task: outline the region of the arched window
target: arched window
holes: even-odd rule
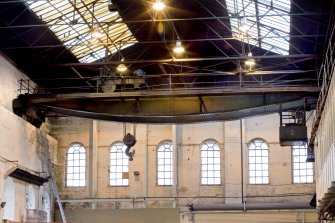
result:
[[[163,141],[158,145],[157,154],[157,185],[164,186],[169,186],[173,185],[173,149],[172,142],[170,141]]]
[[[82,187],[86,186],[86,151],[84,147],[80,144],[74,144],[68,149],[67,156],[67,165],[66,186],[68,187]]]
[[[221,164],[220,147],[218,143],[215,141],[210,139],[205,141],[201,144],[201,184],[204,185],[217,185],[221,184]]]
[[[125,153],[125,151],[127,147],[124,143],[120,142],[118,142],[113,144],[110,150],[110,165],[109,172],[110,186],[128,186],[129,184],[129,158]]]
[[[254,139],[254,140],[250,142],[248,150],[249,152],[249,183],[252,184],[268,184],[269,182],[269,164],[268,147],[264,140],[260,139]]]
[[[309,162],[306,162],[307,156],[307,147],[306,142],[305,144],[298,146],[293,146],[292,149],[292,156],[293,162],[292,166],[293,170],[293,183],[312,183],[313,181],[313,163]]]

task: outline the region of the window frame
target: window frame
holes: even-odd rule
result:
[[[314,166],[312,162],[306,162],[307,156],[307,143],[301,143],[305,145],[292,145],[291,148],[291,160],[292,158],[291,166],[292,180],[292,184],[313,184],[315,181],[314,170]],[[299,148],[304,146],[306,155],[304,156],[300,155],[300,151],[299,152],[299,159],[300,161],[300,157],[303,157],[305,161],[304,163],[306,164],[306,168],[305,169],[301,169],[300,167],[300,163],[303,163],[299,161],[299,172],[301,171],[301,170],[306,172],[306,175],[300,175],[300,172],[299,175],[296,177],[299,177],[301,179],[302,177],[306,178],[306,182],[295,182],[294,180],[296,176],[294,174],[295,166],[294,168],[296,162],[294,162],[294,149],[297,149],[293,147],[298,147],[299,150],[303,149],[304,148]],[[311,182],[307,182],[307,177],[311,175],[307,175],[308,168],[307,167],[310,164],[312,167],[312,180]]]
[[[270,164],[269,166],[270,160],[270,148],[268,144],[264,139],[260,138],[255,138],[251,140],[250,140],[247,146],[248,167],[248,183],[251,185],[270,185]],[[263,159],[262,152],[261,153],[261,163],[257,163],[256,158],[256,151],[255,154],[255,162],[253,163],[250,162],[250,157],[251,159],[250,152],[252,143],[253,144],[257,147],[262,147],[260,146],[256,146],[255,143],[255,142],[259,141],[263,142],[260,144],[264,144],[266,145],[266,149],[260,149],[263,150],[267,150],[267,163],[263,163],[262,157]],[[257,176],[256,170],[256,164],[262,164],[260,165],[267,164],[267,169],[263,169],[263,165],[260,171],[262,171],[262,176]],[[257,182],[257,177],[261,177],[262,181],[262,183]],[[250,165],[255,165],[255,169],[251,170]],[[255,172],[255,176],[251,176],[251,171],[254,171]],[[263,172],[266,171],[267,171],[267,176],[263,176]],[[255,183],[251,182],[251,178],[255,178]],[[264,183],[264,177],[267,177],[267,182]]]
[[[287,0],[278,2],[271,3],[272,1],[261,0],[257,2],[250,0],[246,1],[240,0],[228,0],[226,4],[228,15],[231,16],[230,21],[231,34],[243,43],[251,45],[252,49],[259,46],[263,50],[282,55],[290,55],[290,28],[292,25],[292,19],[290,15],[290,12],[292,8],[292,2]],[[241,31],[241,26],[248,23],[246,31]],[[260,37],[264,37],[257,40],[250,38],[253,37],[258,37],[258,32],[260,33]],[[260,15],[260,19],[258,21],[255,15],[257,10]],[[233,17],[236,15],[242,16],[239,18]]]
[[[87,183],[87,151],[85,147],[82,143],[76,142],[74,143],[72,143],[68,148],[66,154],[66,162],[65,173],[66,171],[65,178],[65,187],[68,188],[82,188],[86,187]],[[72,175],[75,173],[69,173],[68,169],[69,165],[69,161],[72,161],[70,160],[69,159],[69,150],[75,146],[78,146],[80,150],[82,148],[84,149],[85,159],[85,171],[84,175],[85,177],[84,179],[85,185],[69,185],[68,180],[69,182],[69,174],[73,174]],[[79,157],[79,170],[80,170],[82,166],[81,166],[80,162],[81,160]],[[82,173],[83,172],[79,171],[79,175],[82,174]],[[83,153],[81,152],[79,152],[79,156]],[[80,177],[79,181],[82,180]],[[72,152],[71,154],[76,154]],[[75,167],[74,165],[71,167]],[[73,179],[72,179],[73,181],[75,180]],[[75,161],[74,159],[73,161]]]
[[[124,161],[127,160],[126,169],[128,169],[128,177],[129,175],[129,158],[125,153],[125,149],[128,147],[121,141],[115,141],[109,148],[109,157],[108,176],[108,183],[109,187],[129,187],[130,183],[129,180],[129,176],[128,179],[118,178],[117,177],[114,179],[111,178],[111,173],[112,175],[111,168],[113,166],[120,166],[116,163],[115,165],[112,165],[112,157],[111,159],[112,149],[118,144],[122,145],[122,149],[121,147],[122,153],[122,165],[120,165],[122,170],[125,168]],[[113,180],[115,180],[117,182],[118,180],[122,180],[122,184],[120,185],[116,185],[118,184],[112,185],[111,182]],[[119,174],[121,173],[122,174],[126,172],[117,172],[116,171],[112,173]],[[127,184],[123,184],[124,179],[125,180],[127,181]],[[116,152],[114,153],[118,153],[120,152]],[[114,160],[117,161],[117,159]]]
[[[222,154],[221,150],[222,151],[220,143],[217,140],[213,139],[205,139],[200,145],[200,185],[203,186],[218,186],[222,185]],[[207,147],[207,151],[206,149],[207,152],[209,148],[213,148],[216,144],[219,148],[219,157],[214,157],[214,152],[212,158],[219,158],[219,168],[220,166],[219,173],[219,177],[218,179],[221,181],[217,184],[215,183],[211,184],[207,183],[208,184],[202,183],[203,176],[203,172],[202,153],[202,149],[205,144],[207,144],[207,142],[213,142],[213,146],[211,147]],[[214,167],[215,163],[213,163],[213,171],[213,179],[214,181],[218,178],[214,176],[215,175],[214,172],[215,172]],[[208,181],[208,179],[211,177],[206,177]],[[207,175],[209,171],[210,170],[207,170]],[[208,161],[208,157],[207,155],[207,159]],[[207,166],[209,166],[208,164]]]
[[[174,182],[174,150],[172,140],[163,140],[157,145],[156,152],[156,185],[160,187],[169,187],[173,186]],[[163,171],[159,171],[159,150],[163,145],[166,150],[164,144],[170,144],[170,147],[167,149],[170,149],[171,156],[170,161],[171,159],[171,165],[170,163],[171,169],[171,171],[165,171],[166,166],[168,166],[165,164],[163,165],[164,169]],[[169,179],[171,180],[171,184],[159,184],[159,179],[164,179],[164,181],[165,183],[165,179]],[[165,175],[166,172],[170,172],[171,176],[170,178],[166,178]],[[160,172],[164,174],[164,178],[160,178],[159,175]],[[164,156],[163,159],[166,160],[165,155]],[[165,152],[163,153],[165,154]]]

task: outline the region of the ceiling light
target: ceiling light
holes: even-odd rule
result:
[[[127,66],[124,64],[119,64],[117,68],[118,71],[122,73],[126,71],[127,70]]]
[[[246,19],[244,18],[243,18],[240,23],[239,30],[244,33],[246,33],[250,28],[248,24],[247,23]]]
[[[163,3],[161,0],[156,0],[156,1],[153,5],[153,9],[157,10],[155,11],[160,11],[164,9],[165,7],[164,1]]]
[[[103,37],[103,33],[99,30],[99,26],[98,25],[93,29],[92,34],[92,38],[94,38],[98,39],[102,37]]]
[[[252,66],[254,66],[256,63],[254,59],[249,59],[245,61],[245,65]]]
[[[128,68],[127,67],[125,64],[122,63],[118,65],[116,69],[118,70],[116,71],[120,71],[118,72],[122,73],[126,72]],[[123,61],[124,61],[124,59],[120,60]]]
[[[176,45],[173,50],[173,51],[178,54],[183,53],[185,50],[183,46],[182,45],[180,40],[178,40],[176,41]]]
[[[250,52],[248,53],[248,57],[251,57],[245,61],[245,65],[249,67],[250,71],[251,69],[256,63],[255,59],[251,58],[252,57],[252,53]]]

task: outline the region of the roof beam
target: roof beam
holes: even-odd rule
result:
[[[28,116],[35,111],[37,115],[33,115],[29,120],[38,119],[40,122],[44,120],[41,114],[48,116],[61,115],[65,115],[102,120],[141,123],[188,123],[208,121],[219,121],[239,119],[257,115],[263,115],[304,106],[306,101],[309,106],[315,105],[319,88],[309,88],[291,88],[287,89],[279,88],[271,88],[267,90],[254,88],[240,91],[231,89],[228,92],[223,89],[196,91],[185,91],[133,92],[97,93],[87,93],[51,95],[20,95],[13,103],[13,109],[16,114]]]
[[[248,39],[277,38],[289,38],[287,37],[296,38],[301,38],[307,41],[306,38],[326,37],[323,35],[317,34],[313,35],[306,34],[302,35],[284,35],[286,36],[279,35],[275,37],[268,37],[264,36],[258,37],[245,37],[242,39]],[[62,44],[55,44],[53,45],[45,45],[25,46],[5,47],[1,47],[0,49],[5,50],[27,49],[38,48],[51,48],[64,47],[64,45]],[[234,41],[237,39],[234,37],[223,37],[221,36],[217,38],[211,38],[189,39],[184,39],[181,41],[186,42],[199,42],[208,41],[213,42],[226,40],[227,41]],[[145,44],[151,45],[152,44],[158,44],[166,42],[167,43],[172,43],[176,41],[174,40],[159,40],[143,41],[139,41],[137,42],[132,40],[128,41],[126,41],[120,40],[113,43],[116,44],[124,44],[128,43]],[[92,46],[97,46],[104,45],[109,46],[107,45],[112,45],[114,44],[108,42],[109,43],[93,43],[89,45]],[[65,46],[69,47],[71,47],[82,46],[82,42],[77,44],[68,44]]]
[[[155,19],[157,18],[142,20],[125,20],[121,21],[105,22],[100,22],[100,24],[109,24],[109,23],[113,24],[122,23],[129,24],[142,23],[163,22],[177,22],[190,21],[194,21],[201,20],[199,21],[212,20],[228,20],[234,18],[240,19],[241,18],[255,17],[258,15],[249,15],[243,16],[236,15],[232,16],[222,16],[204,17],[182,18],[175,18]],[[314,16],[327,15],[327,13],[307,12],[309,13],[290,13],[286,14],[268,15],[259,15],[260,17],[287,16],[301,16],[299,17]],[[37,27],[54,26],[54,24],[25,24],[23,25],[1,26],[0,25],[0,29],[17,28],[33,27]],[[57,23],[57,26],[68,26],[68,23]],[[85,23],[76,23],[79,24],[87,24]],[[317,20],[313,20],[314,22],[318,22]],[[322,23],[320,23],[325,26],[327,25]]]
[[[188,62],[211,61],[215,61],[240,60],[253,59],[257,60],[262,59],[276,59],[295,58],[300,59],[298,58],[314,59],[319,57],[319,55],[311,54],[295,54],[291,55],[276,55],[254,56],[237,56],[223,57],[201,58],[181,58],[159,59],[137,60],[132,60],[128,59],[125,61],[109,61],[103,62],[81,63],[70,63],[54,64],[50,64],[46,66],[55,67],[64,67],[87,66],[96,66],[113,65],[117,65],[121,63],[126,64],[130,64],[153,63],[167,63],[184,62]]]

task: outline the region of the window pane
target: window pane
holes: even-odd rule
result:
[[[249,157],[254,157],[256,155],[256,151],[253,149],[254,150],[249,150]]]
[[[306,174],[310,176],[313,176],[313,169],[309,169],[305,172],[308,172]]]
[[[159,178],[158,181],[158,185],[164,185],[164,179]]]
[[[204,185],[216,185],[221,184],[221,175],[220,177],[221,170],[220,147],[218,143],[216,141],[212,140],[206,140],[201,146],[201,158],[201,184]]]
[[[219,178],[220,180],[220,171],[215,171],[214,176],[215,178]]]
[[[80,159],[80,154],[79,153],[75,153],[73,156],[73,158],[75,161],[79,161]]]
[[[172,158],[172,154],[169,150],[169,152],[165,152],[164,154],[166,159],[168,159]]]
[[[207,180],[209,185],[213,185],[215,181],[214,182],[214,178],[208,178]]]
[[[268,157],[268,150],[262,150],[262,156],[267,157]]]
[[[85,186],[85,180],[80,180],[79,183],[80,186]]]
[[[266,143],[263,141],[258,139],[251,142],[248,149],[249,151],[249,182],[251,184],[268,184],[269,180],[268,179],[269,174],[268,171],[268,147]]]
[[[307,176],[306,182],[309,182],[307,183],[312,182],[313,182],[313,176]]]
[[[66,186],[71,187],[87,186],[86,185],[86,149],[80,144],[74,144],[68,149],[67,156],[67,175]]]
[[[262,160],[261,162],[267,164],[268,162],[268,157],[264,157],[263,155]]]
[[[308,163],[306,162],[307,156],[307,145],[305,142],[305,144],[298,146],[294,146],[292,147],[293,165],[292,164],[293,168],[292,170],[293,174],[293,183],[312,183],[313,181],[313,165],[312,163]]]
[[[67,186],[72,187],[70,186],[74,186],[73,180],[72,179],[68,179],[67,182]]]
[[[172,170],[173,160],[173,153],[172,142],[170,141],[164,141],[158,146],[157,151],[157,184],[160,185],[172,185],[172,180],[173,174]]]
[[[67,170],[67,174],[69,175],[73,173],[73,167],[68,167]]]
[[[255,182],[257,183],[255,184],[262,184],[263,183],[262,178],[258,177],[257,177]]]
[[[220,164],[220,158],[214,158],[214,164]]]
[[[129,161],[129,157],[125,155],[126,145],[121,142],[117,142],[112,145],[110,151],[110,168],[109,166],[110,172],[110,176],[109,174],[110,180],[110,186],[128,186],[128,179],[123,179],[123,174],[124,172],[128,172]]]

